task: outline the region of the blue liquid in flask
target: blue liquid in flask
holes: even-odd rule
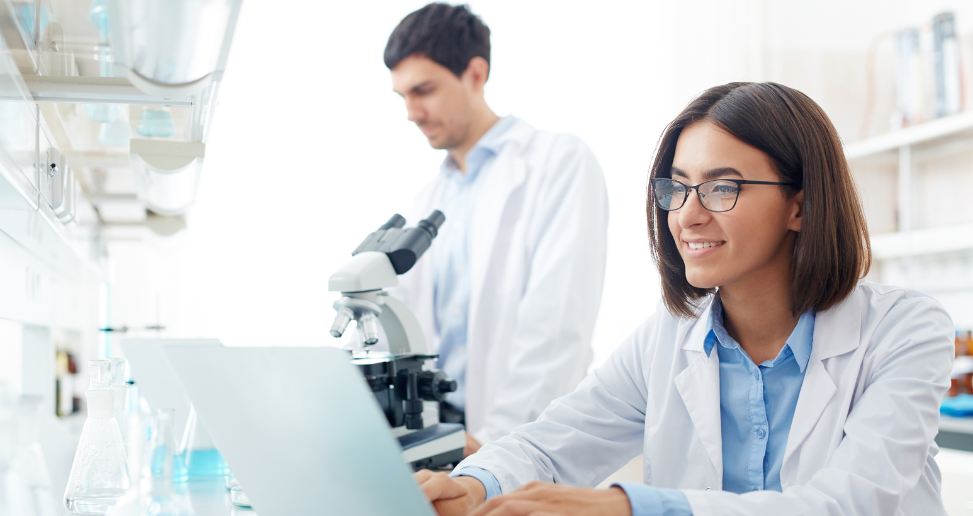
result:
[[[183,482],[196,477],[222,477],[229,473],[229,468],[219,451],[214,448],[210,449],[188,450],[176,457],[173,468],[173,480]]]

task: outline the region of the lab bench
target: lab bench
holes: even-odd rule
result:
[[[973,452],[973,417],[968,417],[960,418],[941,415],[940,419],[939,432],[935,439],[940,447]]]
[[[231,503],[230,492],[226,490],[223,477],[219,477],[212,480],[194,481],[176,485],[177,490],[187,494],[196,516],[259,516],[256,512],[251,509],[236,507]],[[76,516],[72,513],[68,512],[63,516]]]
[[[189,482],[178,485],[185,488],[197,516],[258,516],[256,512],[252,510],[233,506],[230,499],[230,492],[225,489],[223,478],[213,479],[214,480]],[[959,418],[941,415],[939,430],[936,440],[940,447],[973,452],[973,417]],[[71,512],[63,516],[73,516]]]

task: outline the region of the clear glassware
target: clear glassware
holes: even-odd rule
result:
[[[20,486],[15,484],[15,480],[10,467],[13,461],[17,442],[17,422],[13,402],[12,389],[6,384],[0,381],[0,516],[11,516],[19,512],[16,506],[16,498],[21,490]]]
[[[59,511],[43,452],[37,437],[37,414],[43,398],[37,396],[22,396],[19,405],[18,429],[19,443],[11,468],[13,475],[17,477],[22,487],[25,507],[21,508],[22,513],[39,516],[58,516]]]
[[[231,489],[240,485],[238,481],[235,477],[232,472],[225,475],[224,480],[224,484],[227,491],[233,490]]]
[[[172,116],[168,108],[163,107],[159,108],[151,108],[145,107],[141,112],[136,130],[139,135],[145,137],[171,137],[175,132],[175,127]]]
[[[78,514],[105,514],[131,486],[124,446],[118,425],[113,415],[115,394],[112,385],[111,363],[107,360],[90,360],[89,365],[89,387],[86,394],[88,402],[88,417],[85,422],[80,441],[72,466],[64,497],[65,505],[68,510]]]
[[[174,480],[179,481],[217,477],[223,477],[229,473],[229,468],[204,427],[199,423],[197,415],[193,406],[191,406],[189,417],[180,447],[181,454],[176,458],[176,468],[186,468],[183,476],[179,470],[175,470]]]
[[[249,499],[245,493],[242,487],[238,485],[238,486],[231,488],[231,501],[233,505],[237,507],[250,508],[251,506]]]
[[[131,385],[127,382],[128,376],[128,362],[123,358],[111,358],[112,368],[112,388],[114,392],[114,410],[113,414],[119,427],[123,442],[127,444],[128,434],[128,425],[129,415],[131,411],[129,406],[130,398],[130,389]]]
[[[176,449],[173,425],[174,413],[173,409],[162,409],[156,411],[150,419],[149,427],[150,439],[146,452],[143,456],[143,489],[145,485],[145,478],[149,479],[147,492],[143,492],[140,501],[141,510],[140,516],[164,515],[169,516],[192,516],[194,512],[187,499],[173,489],[172,480],[173,461]]]
[[[131,433],[128,448],[131,456],[137,456],[137,459],[130,459],[130,464],[139,471],[139,480],[111,511],[108,516],[193,516],[195,512],[186,497],[173,488],[172,475],[173,459],[176,452],[173,425],[173,409],[159,409],[148,418],[147,425],[139,415],[131,420]],[[142,428],[141,434],[138,427]]]

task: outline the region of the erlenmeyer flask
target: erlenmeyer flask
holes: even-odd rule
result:
[[[184,465],[187,479],[200,478],[223,477],[229,472],[229,468],[204,427],[199,423],[197,415],[192,405],[180,448],[180,454],[176,461],[177,467]],[[178,472],[174,477],[177,481],[181,480]]]
[[[27,514],[39,516],[58,516],[60,512],[54,494],[50,477],[41,447],[37,437],[37,413],[42,400],[39,396],[24,396],[20,399],[18,429],[19,445],[11,467],[13,474],[19,478],[25,492],[25,502],[29,507]]]
[[[84,425],[80,441],[71,470],[65,494],[65,505],[69,511],[81,514],[105,514],[126,491],[130,485],[124,446],[117,423],[113,417],[114,403],[114,392],[111,385],[111,369],[109,360],[91,360],[89,364],[89,387],[86,394],[88,402],[88,417]]]

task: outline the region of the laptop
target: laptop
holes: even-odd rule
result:
[[[207,346],[169,342],[163,349],[202,422],[260,516],[290,516],[301,514],[392,516],[406,515],[435,516],[413,476],[376,400],[346,351],[334,348],[267,348]]]

